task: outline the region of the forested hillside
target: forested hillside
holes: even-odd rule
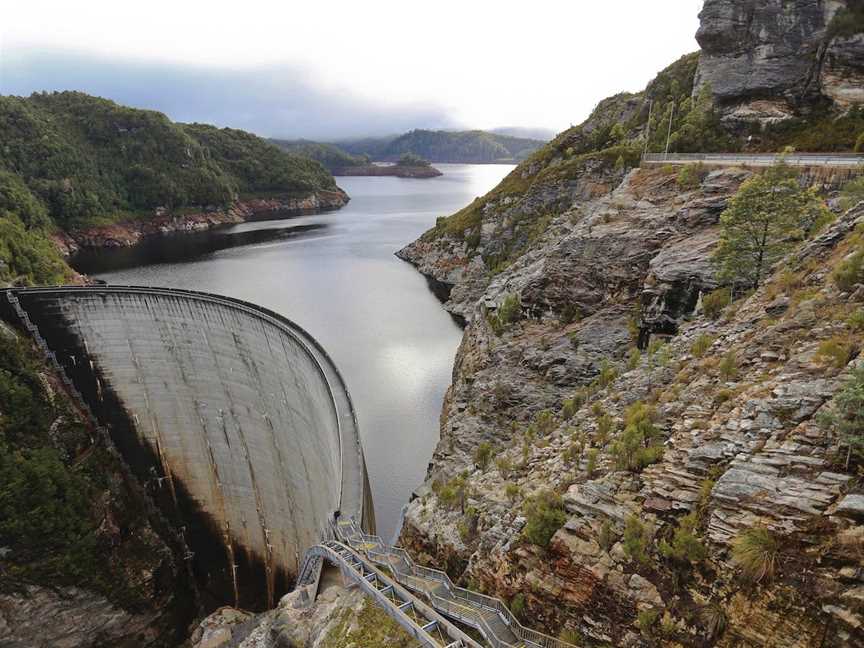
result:
[[[22,277],[35,282],[57,282],[65,276],[62,263],[44,236],[54,229],[67,231],[125,220],[150,218],[158,207],[176,214],[194,208],[217,209],[245,196],[273,196],[302,197],[321,190],[336,190],[334,179],[321,165],[310,159],[289,155],[264,139],[242,131],[197,124],[175,124],[161,113],[124,107],[110,101],[78,92],[37,93],[27,98],[0,96],[0,226],[5,234],[0,243],[0,281]]]
[[[434,163],[477,163],[510,162],[522,160],[543,145],[542,141],[497,134],[478,130],[453,132],[449,131],[434,131],[417,129],[396,137],[371,138],[335,143],[342,149],[354,155],[367,155],[375,160],[395,161],[404,153],[414,153]]]
[[[270,141],[289,153],[310,158],[319,162],[327,169],[332,172],[350,167],[361,166],[369,163],[369,158],[364,155],[353,155],[346,152],[335,145],[304,140],[271,139]]]

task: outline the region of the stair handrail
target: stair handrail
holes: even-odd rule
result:
[[[403,560],[413,575],[420,574],[429,579],[441,582],[455,597],[474,602],[487,609],[498,613],[516,637],[540,648],[578,648],[574,645],[541,632],[524,627],[501,599],[476,592],[456,585],[446,572],[433,568],[417,565],[404,548],[386,544],[379,536],[364,533],[359,530],[354,519],[350,518],[347,523],[336,527],[336,534],[342,536],[342,529],[350,529],[350,534],[344,535],[345,541],[353,547],[352,542],[358,544],[376,544],[384,549],[384,553],[395,554]],[[490,628],[491,635],[502,648],[506,648],[512,645],[498,638]],[[428,596],[445,600],[430,592]],[[398,570],[394,570],[397,580],[399,580]]]

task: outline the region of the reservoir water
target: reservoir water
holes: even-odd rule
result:
[[[438,437],[438,424],[443,395],[450,381],[454,357],[461,335],[460,328],[441,307],[422,275],[392,254],[435,224],[436,217],[449,215],[491,189],[514,167],[507,165],[439,165],[444,176],[428,179],[343,177],[336,180],[352,199],[346,207],[333,213],[243,224],[205,233],[168,237],[133,249],[105,250],[73,260],[77,268],[109,283],[174,287],[218,293],[260,304],[291,318],[322,343],[344,375],[356,406],[374,499],[379,533],[391,539],[398,527],[402,507],[421,482]]]

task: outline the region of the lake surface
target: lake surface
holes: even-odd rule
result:
[[[260,304],[293,320],[323,344],[344,375],[356,407],[375,506],[379,534],[392,539],[411,493],[421,482],[436,442],[442,400],[450,379],[461,330],[440,305],[423,278],[414,268],[392,254],[435,224],[436,217],[449,215],[491,189],[514,167],[507,165],[439,165],[444,176],[430,179],[339,177],[337,182],[352,198],[346,208],[326,214],[244,224],[206,233],[160,238],[156,244],[121,250],[105,250],[73,260],[77,268],[109,283],[174,287],[218,293]]]

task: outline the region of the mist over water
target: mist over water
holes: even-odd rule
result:
[[[351,197],[351,202],[339,212],[281,220],[249,223],[211,232],[159,240],[161,244],[126,250],[107,250],[76,260],[76,266],[109,283],[174,287],[218,293],[260,304],[296,321],[324,346],[344,375],[357,410],[375,506],[379,534],[390,539],[397,530],[402,507],[421,482],[438,437],[438,424],[443,395],[450,381],[454,357],[462,332],[430,291],[423,276],[392,254],[434,225],[436,217],[449,215],[491,189],[514,167],[507,165],[439,165],[444,176],[422,180],[391,178],[337,178],[339,184]]]

